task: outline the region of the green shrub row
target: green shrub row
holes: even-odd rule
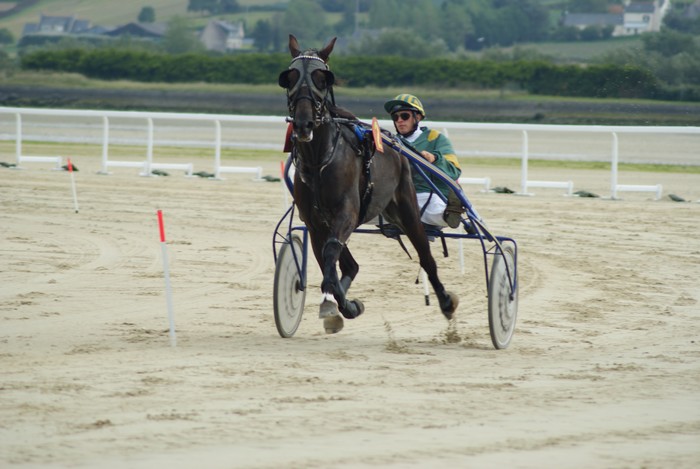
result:
[[[280,71],[288,66],[283,54],[246,54],[231,56],[214,57],[201,54],[191,54],[173,55],[123,49],[72,49],[70,50],[41,50],[24,55],[21,60],[21,68],[29,70],[48,70],[80,73],[88,77],[109,80],[122,79],[147,82],[195,82],[242,83],[259,84],[275,82]]]
[[[481,87],[489,89],[498,89],[513,83],[533,94],[582,97],[649,98],[683,95],[669,92],[662,93],[658,80],[650,72],[632,66],[600,65],[583,66],[562,65],[533,61],[499,62],[480,60],[431,59],[425,60],[382,57],[339,56],[331,58],[331,67],[339,84],[350,87],[379,86],[400,86]],[[224,56],[210,56],[203,54],[172,55],[117,49],[73,50],[45,50],[33,52],[22,57],[22,68],[32,70],[49,70],[81,73],[88,77],[103,79],[121,79],[150,82],[198,82],[265,84],[276,83],[278,74],[289,66],[289,56],[282,54],[244,54]]]

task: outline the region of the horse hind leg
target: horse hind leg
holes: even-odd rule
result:
[[[422,226],[418,213],[411,210],[411,205],[408,201],[399,207],[400,218],[404,227],[404,232],[411,242],[418,254],[421,267],[426,273],[436,295],[442,313],[448,320],[452,319],[459,303],[459,299],[457,295],[446,290],[438,276],[437,269],[437,265],[431,252],[429,242]]]
[[[459,297],[455,294],[447,290],[439,279],[437,272],[437,266],[434,259],[431,254],[426,240],[427,251],[418,250],[421,266],[425,271],[437,297],[441,311],[447,320],[451,320],[459,304]]]
[[[443,294],[441,298],[438,294],[441,311],[445,317],[449,320],[453,319],[454,314],[459,304],[459,296],[452,292],[447,290],[443,290]]]

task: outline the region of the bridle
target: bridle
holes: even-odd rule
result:
[[[288,70],[281,73],[279,77],[279,85],[286,89],[289,118],[294,121],[298,101],[306,99],[312,102],[314,126],[317,127],[330,120],[325,115],[327,110],[326,106],[329,102],[335,106],[335,101],[332,86],[334,82],[334,76],[323,59],[315,55],[305,52],[293,59]],[[311,75],[318,70],[323,71],[327,83],[325,89],[319,89],[315,84]],[[294,70],[298,71],[300,76],[294,86],[290,87],[289,75]],[[305,84],[306,93],[300,93]]]
[[[319,186],[323,171],[332,163],[338,152],[340,139],[350,140],[341,127],[344,125],[358,123],[344,117],[334,116],[335,101],[333,91],[333,86],[335,79],[324,58],[320,57],[314,48],[300,53],[293,58],[288,69],[279,74],[278,84],[286,89],[287,103],[289,113],[288,122],[294,122],[298,103],[302,100],[307,99],[312,103],[312,117],[314,128],[327,124],[331,124],[329,147],[323,151],[318,159],[313,158],[304,160],[299,154],[299,148],[295,145],[292,150],[292,157],[298,168],[297,174],[304,183],[311,188],[314,195],[314,206],[317,210],[322,211],[321,191],[317,190]],[[364,171],[366,176],[364,180],[364,190],[360,191],[361,201],[359,215],[361,221],[363,219],[370,202],[374,185],[371,181],[371,176],[369,171],[371,158],[367,158],[364,162]],[[312,75],[320,71],[324,74],[325,85],[322,90],[314,82]],[[298,80],[292,86],[290,80],[290,74],[296,70],[299,74]],[[323,222],[327,224],[331,216],[322,216]],[[359,138],[355,129],[354,137]],[[334,108],[328,109],[329,104]]]

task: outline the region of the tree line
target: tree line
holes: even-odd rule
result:
[[[571,65],[559,65],[538,61],[522,61],[500,62],[487,60],[434,58],[421,60],[392,57],[375,57],[371,61],[359,56],[338,56],[333,58],[331,64],[339,85],[350,87],[378,86],[475,87],[498,89],[507,86],[517,86],[533,94],[563,96],[610,98],[672,98],[672,90],[666,90],[652,73],[642,68],[609,64],[585,66]],[[248,54],[214,57],[201,54],[184,54],[178,55],[114,49],[73,49],[69,50],[37,51],[23,56],[21,66],[28,70],[45,70],[80,73],[89,77],[108,80],[121,79],[150,82],[196,82],[266,84],[276,83],[277,75],[289,65],[288,54]]]
[[[283,13],[246,25],[246,29],[255,40],[258,50],[279,52],[285,48],[284,38],[289,31],[304,42],[319,42],[331,36],[345,37],[361,35],[362,31],[369,32],[357,49],[381,49],[380,55],[389,53],[390,38],[399,36],[409,45],[405,49],[430,47],[436,54],[453,53],[465,50],[480,50],[492,47],[508,47],[520,43],[551,41],[597,41],[611,38],[614,27],[593,25],[581,29],[563,24],[563,13],[608,13],[610,6],[616,4],[622,9],[623,0],[565,0],[555,1],[533,0],[360,0],[353,1],[332,0],[289,0]],[[664,21],[667,28],[690,34],[700,34],[700,17],[691,19],[684,15],[688,5],[674,1]]]

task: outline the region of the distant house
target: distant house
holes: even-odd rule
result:
[[[625,34],[636,34],[646,32],[656,32],[660,31],[663,17],[668,9],[670,2],[662,0],[661,1],[638,3],[631,3],[625,7],[625,22],[624,24]]]
[[[634,2],[627,0],[622,13],[617,12],[605,14],[583,14],[565,13],[563,20],[563,26],[571,26],[583,29],[589,26],[610,26],[614,28],[612,35],[617,36],[633,35],[648,32],[660,32],[663,18],[668,11],[671,1],[663,0],[658,0],[643,2]]]
[[[692,19],[696,18],[700,16],[700,0],[699,0],[694,3],[688,6],[683,15],[687,18]]]
[[[41,14],[40,19],[38,23],[26,23],[23,28],[22,36],[33,34],[83,34],[91,28],[89,20],[80,20],[73,16],[49,16]]]
[[[624,14],[608,14],[578,13],[565,14],[563,25],[566,26],[572,26],[581,29],[583,29],[589,26],[612,26],[616,28],[624,24]]]
[[[204,45],[207,50],[223,52],[240,49],[243,47],[245,38],[243,22],[232,24],[222,20],[210,20],[200,34],[200,40]]]
[[[103,33],[105,35],[115,37],[128,36],[138,38],[157,40],[162,39],[167,29],[167,25],[163,23],[146,23],[132,22],[127,24],[117,27]]]

